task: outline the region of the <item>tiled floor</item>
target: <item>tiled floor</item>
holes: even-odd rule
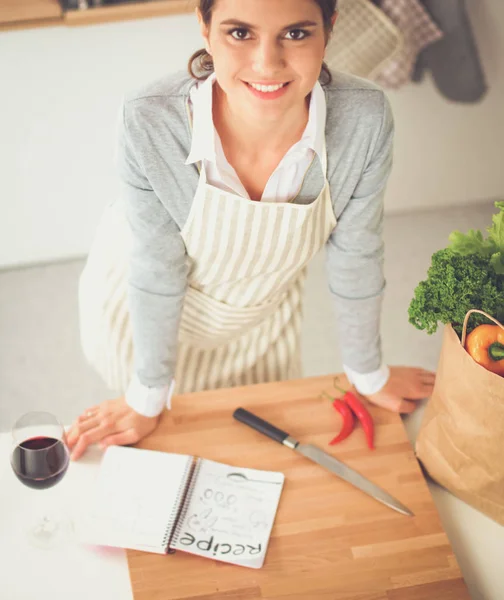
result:
[[[81,410],[110,396],[103,384],[85,362],[80,350],[77,314],[77,281],[83,266],[83,260],[0,272],[0,431],[8,430],[19,414],[35,408],[53,411],[64,423],[70,423]],[[419,365],[435,371],[441,340],[440,332],[431,337],[408,324],[407,309],[415,287],[425,277],[432,253],[446,245],[448,234],[455,229],[465,231],[470,228],[485,229],[490,223],[494,208],[491,202],[482,205],[386,216],[385,226],[387,290],[382,321],[384,355],[389,364]],[[310,268],[306,299],[303,350],[304,371],[306,376],[338,372],[341,368],[338,347],[331,325],[333,316],[324,270],[324,258],[321,254],[314,260]]]

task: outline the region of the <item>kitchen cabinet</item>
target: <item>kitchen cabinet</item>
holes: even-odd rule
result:
[[[61,22],[63,13],[59,0],[0,0],[0,29],[14,29],[57,24]]]
[[[197,0],[157,0],[100,6],[79,10],[63,10],[58,0],[0,0],[0,31],[6,30],[48,26],[78,26],[109,22],[130,20],[193,12],[197,4]]]

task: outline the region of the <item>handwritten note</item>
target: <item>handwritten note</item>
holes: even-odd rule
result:
[[[171,546],[179,550],[235,564],[260,568],[263,564],[284,481],[283,473],[240,468],[201,459],[183,520],[178,528],[179,534]]]
[[[93,496],[89,505],[89,511],[79,525],[79,539],[105,545],[124,547],[161,553],[166,551],[165,537],[168,525],[178,510],[178,503],[187,480],[191,456],[124,447],[109,447],[103,459]]]

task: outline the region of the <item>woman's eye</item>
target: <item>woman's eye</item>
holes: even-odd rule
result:
[[[234,39],[239,40],[243,40],[247,39],[249,33],[247,29],[243,28],[236,28],[232,30],[229,33]]]
[[[295,41],[299,41],[303,40],[307,37],[309,36],[309,32],[306,31],[301,29],[296,29],[292,30],[287,33],[288,39]]]

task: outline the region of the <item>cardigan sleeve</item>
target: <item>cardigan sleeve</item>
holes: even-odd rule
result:
[[[337,224],[327,243],[327,265],[328,281],[336,316],[337,332],[343,363],[354,372],[365,374],[374,372],[382,367],[382,358],[380,328],[382,301],[385,285],[383,268],[384,246],[382,235],[383,227],[383,208],[385,188],[392,166],[394,124],[391,109],[385,94],[381,91],[382,99],[381,119],[378,119],[367,160],[350,199],[339,216]]]
[[[134,141],[139,135],[132,136],[130,130],[138,127],[133,102],[123,104],[122,116],[119,121],[116,161],[122,183],[122,199],[126,216],[132,235],[132,245],[129,263],[128,301],[132,328],[135,376],[142,385],[150,388],[170,385],[175,371],[178,331],[187,284],[188,269],[185,246],[179,228],[154,191],[142,167],[142,153],[135,149]]]

